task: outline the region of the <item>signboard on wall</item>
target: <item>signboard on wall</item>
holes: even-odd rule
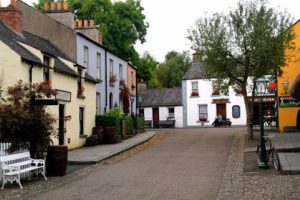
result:
[[[300,107],[300,101],[289,96],[280,96],[279,99],[279,107]]]
[[[71,92],[67,91],[60,90],[56,89],[57,94],[56,95],[56,100],[62,101],[71,102]]]

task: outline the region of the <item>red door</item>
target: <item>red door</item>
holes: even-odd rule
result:
[[[158,128],[159,114],[159,109],[157,108],[153,108],[153,117],[152,115],[153,122],[153,126],[154,128]]]
[[[221,115],[225,121],[226,117],[226,104],[217,104],[217,115]]]

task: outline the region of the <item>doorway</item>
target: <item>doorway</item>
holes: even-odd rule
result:
[[[216,104],[217,110],[217,115],[221,115],[222,116],[225,121],[227,117],[226,112],[226,104]]]
[[[59,104],[59,132],[58,137],[59,141],[59,145],[64,145],[64,141],[65,139],[64,135],[65,131],[65,126],[64,122],[66,121],[64,121],[65,115],[64,117],[65,113],[65,105],[61,104]]]
[[[153,114],[152,112],[153,116],[152,115],[153,122],[153,127],[156,128],[158,127],[159,117],[159,108],[153,108]]]

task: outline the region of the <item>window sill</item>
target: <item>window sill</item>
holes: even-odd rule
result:
[[[205,121],[197,121],[197,123],[209,123],[209,121],[207,120]]]
[[[210,96],[214,97],[218,97],[222,95],[218,94],[213,94]]]
[[[85,99],[87,97],[83,96],[85,95],[79,94],[78,93],[77,98],[81,99]]]
[[[89,135],[81,134],[80,134],[79,138],[87,138],[88,136]]]
[[[195,96],[195,95],[189,97],[191,98],[195,98],[200,97],[199,95]]]
[[[115,84],[113,83],[108,84],[112,87],[115,87]]]

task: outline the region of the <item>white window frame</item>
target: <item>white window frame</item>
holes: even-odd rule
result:
[[[97,68],[96,71],[97,69],[96,74],[96,79],[101,80],[101,55],[98,51],[97,53],[97,57],[96,55],[97,59]]]
[[[199,96],[199,85],[198,81],[192,81],[191,84],[191,91],[192,89],[191,93],[191,96]],[[192,95],[194,93],[198,94],[196,95]]]
[[[206,118],[207,121],[208,117],[208,105],[206,104],[198,104],[198,112],[199,120],[202,118]]]
[[[119,64],[119,80],[123,80],[123,65],[121,64]]]
[[[114,75],[113,65],[113,61],[111,58],[109,61],[109,71],[110,77]]]
[[[87,70],[89,67],[89,48],[86,46],[84,46],[84,58],[83,62],[84,64],[84,68],[85,66]]]
[[[168,110],[168,117],[171,118],[175,118],[175,108],[173,107],[169,107]],[[173,112],[170,112],[171,109],[173,109]]]
[[[96,96],[96,114],[99,115],[101,114],[101,109],[100,111],[101,107],[101,93],[98,93],[97,91]]]

